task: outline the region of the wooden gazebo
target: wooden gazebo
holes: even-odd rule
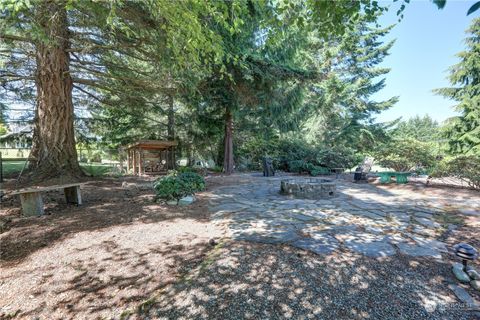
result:
[[[175,168],[175,147],[178,145],[176,141],[142,140],[134,143],[126,147],[128,157],[127,162],[128,170],[132,172],[136,175],[149,174],[161,174]]]

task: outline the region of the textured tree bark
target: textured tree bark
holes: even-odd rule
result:
[[[172,140],[172,142],[175,138],[175,128],[174,109],[174,98],[172,93],[171,95],[169,95],[168,117],[167,134],[168,140]]]
[[[35,180],[43,180],[56,177],[67,178],[78,177],[83,175],[78,162],[74,134],[74,112],[72,98],[73,84],[69,69],[70,59],[67,50],[70,46],[67,16],[65,5],[62,1],[40,1],[37,7],[36,19],[47,37],[48,41],[39,41],[36,45],[36,64],[37,68],[35,78],[37,91],[35,120],[31,155],[32,159],[29,164],[30,176]]]
[[[226,107],[225,112],[225,122],[224,145],[224,160],[223,169],[224,173],[229,174],[233,173],[234,169],[233,143],[233,116],[231,111],[229,107]]]

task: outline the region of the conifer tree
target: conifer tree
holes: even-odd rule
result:
[[[458,102],[454,109],[461,114],[448,120],[445,133],[449,140],[449,145],[450,151],[454,154],[473,154],[480,155],[480,18],[474,19],[468,31],[468,36],[465,40],[466,50],[457,54],[461,61],[450,68],[450,73],[449,80],[453,87],[447,88],[443,88],[434,90],[439,94]]]

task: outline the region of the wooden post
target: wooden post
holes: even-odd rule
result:
[[[144,167],[143,161],[144,159],[143,154],[143,150],[140,148],[138,152],[139,171],[138,173],[139,177],[141,175],[143,175],[144,171],[143,173]]]
[[[127,174],[130,170],[130,149],[127,149]]]
[[[137,169],[137,165],[136,152],[136,148],[133,148],[132,151],[133,168],[133,175],[136,175]]]
[[[82,203],[81,193],[80,190],[80,186],[71,186],[73,187],[64,188],[64,193],[66,198],[66,202],[69,203],[79,205],[83,204]]]
[[[24,193],[20,194],[21,203],[22,209],[23,214],[27,216],[39,216],[44,214],[43,202],[42,197],[40,192],[33,192],[29,193]]]
[[[165,154],[166,168],[167,172],[170,168],[169,159],[169,151],[168,147],[164,150]]]

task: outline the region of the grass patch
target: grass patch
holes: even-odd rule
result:
[[[10,175],[16,173],[20,173],[25,164],[25,161],[4,161],[2,162],[3,174],[6,175]]]
[[[443,226],[447,226],[450,224],[458,225],[459,226],[463,226],[465,223],[465,218],[461,216],[452,212],[446,212],[448,213],[443,213],[434,215],[434,220],[439,223]]]
[[[81,167],[86,174],[90,176],[96,177],[100,177],[109,174],[112,170],[112,166],[108,165],[98,164],[81,164]]]
[[[99,163],[90,164],[84,163],[79,164],[83,170],[87,175],[95,177],[100,177],[109,174],[113,171],[113,166]],[[25,164],[25,161],[3,161],[3,175],[8,176],[20,173],[23,168]]]

